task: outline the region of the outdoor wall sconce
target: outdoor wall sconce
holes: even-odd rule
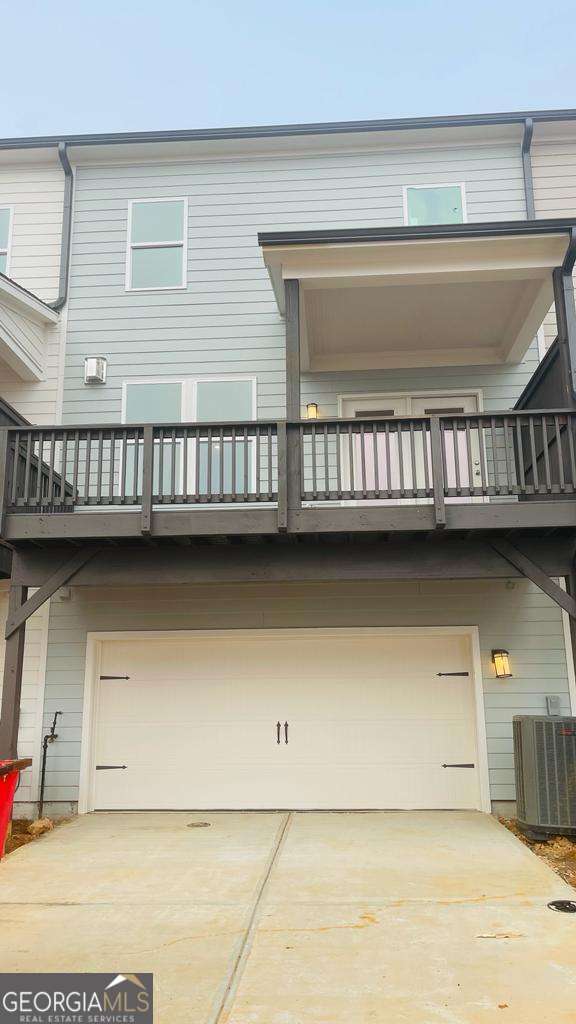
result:
[[[104,384],[106,380],[107,361],[105,357],[86,357],[84,363],[84,383],[87,385],[100,384]]]
[[[308,419],[318,419],[318,406],[316,402],[312,402],[307,404],[306,408],[307,414]]]
[[[508,651],[501,649],[496,649],[491,651],[492,661],[495,671],[496,678],[501,679],[513,677],[510,670],[509,653]]]

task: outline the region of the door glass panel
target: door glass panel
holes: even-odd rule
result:
[[[7,253],[0,253],[0,273],[6,274],[7,262]]]
[[[410,187],[406,189],[408,222],[409,225],[424,225],[458,223],[463,223],[462,193],[459,186],[439,186],[422,188]]]
[[[201,439],[198,445],[198,487],[200,495],[237,495],[254,491],[255,461],[255,447],[253,439],[241,437],[233,439],[226,430],[221,438],[213,434],[210,438]],[[248,421],[253,419],[253,397],[254,383],[249,380],[216,380],[212,381],[198,381],[196,385],[196,418],[198,422],[218,423]]]
[[[442,414],[455,417],[445,422],[444,436],[444,468],[447,487],[453,489],[466,489],[477,485],[480,474],[478,427],[473,421],[466,432],[466,420],[458,419],[459,415],[477,412],[477,400],[472,396],[463,398],[460,402],[451,397],[432,399],[415,399],[413,403],[415,415],[427,415]],[[428,439],[428,456],[431,460],[430,437]]]
[[[161,383],[128,384],[126,388],[126,409],[125,422],[130,423],[150,423],[181,422],[182,384],[178,382]],[[174,491],[179,494],[182,471],[182,444],[180,440],[175,440],[174,466],[172,456],[174,446],[171,439],[163,442],[161,452],[159,439],[155,443],[154,476],[153,486],[155,495],[169,495]],[[143,454],[141,441],[136,449],[135,443],[127,444],[126,457],[126,489],[128,494],[134,494],[136,462],[138,462],[136,494],[141,495]]]

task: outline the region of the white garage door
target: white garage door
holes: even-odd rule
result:
[[[184,808],[475,808],[480,806],[474,696],[468,637],[463,635],[327,631],[241,632],[110,640],[102,642],[95,706],[91,806],[103,809]]]

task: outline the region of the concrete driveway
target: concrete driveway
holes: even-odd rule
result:
[[[513,1024],[574,1024],[576,1017],[576,915],[556,914],[545,906],[550,899],[574,897],[575,892],[491,817],[474,812],[262,813],[152,813],[96,814],[78,819],[11,855],[0,866],[0,962],[2,971],[72,971],[155,972],[156,1020],[165,1024],[488,1024],[501,1020]]]

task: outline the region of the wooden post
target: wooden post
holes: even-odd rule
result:
[[[284,533],[287,529],[288,522],[287,467],[287,429],[285,420],[277,423],[277,463],[278,481],[277,500],[278,530]]]
[[[446,525],[446,517],[444,487],[443,456],[443,445],[439,417],[432,415],[430,419],[431,459],[433,494],[435,517],[435,524],[437,529],[443,529]]]
[[[143,427],[143,462],[141,520],[141,534],[150,536],[152,525],[153,481],[154,457],[154,446],[153,425],[148,425]]]
[[[6,640],[1,710],[0,715],[0,759],[15,758],[17,754],[24,648],[26,627],[25,622]],[[27,598],[27,587],[12,582],[9,593],[9,616],[16,614]]]
[[[286,420],[299,420],[301,416],[300,348],[299,295],[299,280],[285,280],[286,324]]]
[[[572,406],[574,395],[576,391],[576,312],[572,274],[559,267],[554,270],[553,275],[554,296],[558,336],[563,380],[562,385],[563,390],[562,401],[566,408]]]
[[[292,425],[289,421],[299,421],[301,417],[301,389],[299,281],[295,279],[285,280],[286,324],[286,405],[287,431],[284,467],[281,466],[279,453],[279,492],[280,490],[280,471],[286,473],[286,503],[287,507],[285,528],[289,530],[289,510],[301,508],[300,451],[301,438],[298,423]]]
[[[6,496],[8,489],[8,428],[0,428],[0,536],[2,536],[4,525],[4,518],[6,503]]]

